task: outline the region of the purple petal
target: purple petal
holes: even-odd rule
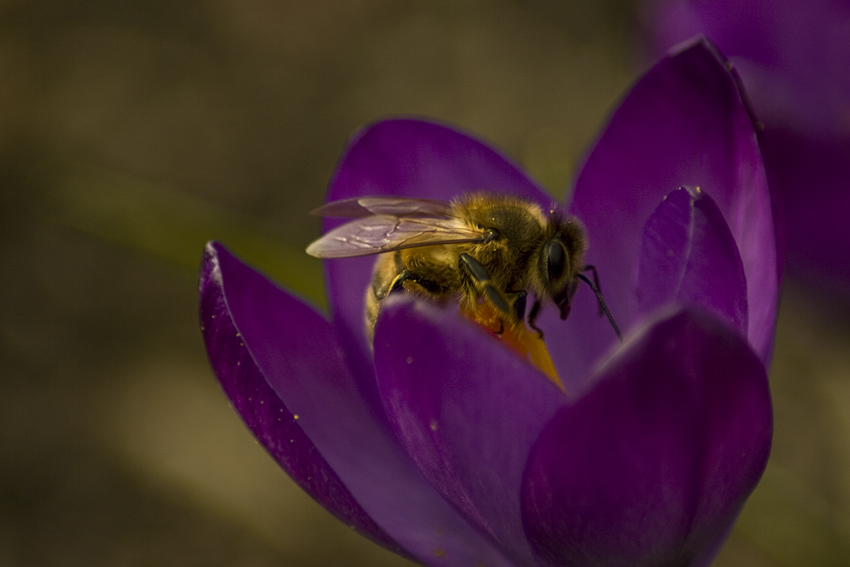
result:
[[[267,404],[286,404],[283,419],[296,420],[317,459],[323,459],[320,480],[309,478],[321,489],[326,478],[332,487],[341,482],[349,499],[338,502],[330,497],[318,500],[337,514],[340,507],[358,504],[357,512],[366,515],[383,531],[376,534],[404,549],[420,563],[450,566],[472,564],[480,560],[489,565],[508,565],[500,553],[446,503],[425,480],[388,431],[376,420],[356,388],[329,323],[310,308],[281,290],[255,271],[240,262],[219,245],[211,245],[209,250],[210,295],[217,289],[220,310],[215,320],[232,319],[230,330],[208,351],[218,373],[232,370],[233,359],[218,357],[244,342],[248,358],[258,370],[249,377],[255,381],[265,378],[265,397],[249,399],[238,408],[248,423]],[[290,436],[269,435],[260,438],[271,452],[288,450]],[[210,316],[205,325],[214,323]],[[274,398],[267,386],[278,395]]]
[[[735,77],[708,43],[702,40],[659,62],[638,82],[619,107],[588,158],[576,182],[572,211],[586,223],[589,241],[588,263],[596,265],[609,307],[625,331],[640,322],[634,301],[636,272],[644,225],[667,193],[681,186],[698,186],[712,195],[728,224],[740,252],[747,281],[749,314],[748,337],[763,360],[770,360],[778,296],[777,261],[771,207],[762,159],[753,125]],[[573,368],[587,376],[590,367],[613,342],[609,327],[597,317],[597,307],[591,293],[576,295],[570,330],[563,335],[564,348],[552,348],[557,368]]]
[[[645,227],[638,266],[637,290],[638,312],[641,316],[648,315],[663,305],[670,303],[697,305],[717,315],[746,336],[747,324],[746,283],[742,264],[735,242],[721,213],[712,199],[702,190],[683,188],[670,193],[651,216]]]
[[[772,435],[772,414],[765,368],[745,340],[711,315],[685,309],[657,322],[625,344],[623,350],[603,368],[593,388],[570,406],[563,408],[547,425],[533,449],[523,483],[522,506],[526,533],[543,565],[602,565],[611,566],[686,565],[710,552],[725,535],[765,468]]]
[[[520,484],[530,448],[542,428],[557,409],[566,403],[567,396],[540,372],[507,349],[494,338],[458,315],[456,310],[440,309],[429,303],[401,297],[388,299],[376,328],[375,356],[379,385],[388,415],[402,444],[437,491],[474,523],[493,538],[518,565],[535,565],[534,560],[523,533],[520,509]]]
[[[327,200],[333,201],[363,196],[380,195],[449,200],[461,194],[477,190],[512,193],[549,206],[553,200],[520,169],[502,155],[483,143],[453,128],[420,120],[403,119],[379,122],[364,129],[354,137],[341,161],[330,185]],[[364,294],[370,280],[374,258],[353,258],[326,262],[327,282],[334,323],[340,329],[340,339],[344,347],[352,353],[359,353],[357,378],[369,381],[361,386],[366,390],[374,388],[364,327]],[[328,218],[325,223],[326,232],[344,221]],[[376,396],[371,401],[378,404]]]
[[[277,462],[303,490],[342,521],[373,541],[397,553],[405,552],[369,517],[306,435],[290,411],[268,384],[257,366],[234,324],[226,301],[220,259],[229,264],[238,262],[221,245],[209,244],[205,250],[200,279],[200,315],[202,332],[212,367],[229,399],[250,430]]]

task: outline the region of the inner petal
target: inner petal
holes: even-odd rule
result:
[[[668,303],[699,305],[709,310],[734,327],[745,337],[747,330],[747,284],[742,261],[736,244],[722,213],[710,196],[698,187],[683,187],[668,194],[651,216],[644,227],[635,283],[636,311],[641,316],[646,316]]]

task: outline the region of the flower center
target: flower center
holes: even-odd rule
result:
[[[559,377],[543,340],[536,331],[529,330],[522,321],[516,324],[504,323],[503,315],[488,302],[480,302],[471,307],[461,308],[461,313],[469,319],[484,328],[504,344],[537,368],[562,391],[566,391]]]

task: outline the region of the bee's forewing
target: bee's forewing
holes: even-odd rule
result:
[[[484,236],[481,231],[470,227],[457,218],[401,217],[391,215],[374,215],[356,219],[327,233],[307,247],[307,253],[313,256],[324,258],[339,258],[372,255],[411,247],[444,244],[482,241]]]
[[[373,215],[418,216],[431,216],[446,217],[450,214],[451,203],[447,201],[396,197],[363,197],[330,202],[312,211],[311,214],[327,217],[358,218]]]

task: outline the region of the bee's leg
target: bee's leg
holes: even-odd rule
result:
[[[418,274],[410,270],[405,269],[392,281],[386,293],[388,295],[406,292],[404,284],[408,282],[415,284],[432,295],[438,296],[445,293],[444,287],[432,280],[425,278]]]
[[[393,256],[395,271],[395,276],[386,285],[386,280],[378,271],[376,266],[371,285],[371,295],[377,304],[382,301],[391,294],[404,292],[404,283],[413,277],[413,273],[405,267],[400,257],[400,253],[397,250]]]
[[[461,253],[459,257],[459,264],[462,271],[471,277],[497,309],[506,315],[510,315],[512,312],[508,302],[503,295],[492,282],[490,276],[482,264],[469,254],[465,253]]]
[[[583,272],[592,272],[593,278],[593,286],[590,286],[601,295],[601,288],[599,282],[598,274],[595,266],[591,265],[585,265],[582,269]],[[605,302],[599,301],[599,315],[600,317],[605,314],[605,310],[603,306]]]
[[[404,292],[404,282],[412,278],[413,274],[410,270],[405,267],[401,257],[400,251],[395,251],[393,258],[397,276],[392,281],[385,294],[386,295]]]
[[[518,320],[520,321],[524,320],[527,304],[527,292],[523,290],[517,291],[510,291],[506,292],[515,296],[514,305],[514,312]]]
[[[542,340],[544,335],[541,329],[538,328],[535,323],[540,310],[542,304],[540,300],[536,298],[529,313],[527,322],[529,327],[533,330],[537,332],[539,338]]]
[[[414,274],[409,270],[404,270],[393,280],[387,292],[387,295],[404,292],[404,283],[409,280],[415,281]]]
[[[591,281],[588,277],[581,273],[579,273],[578,278],[588,284],[595,293],[600,309],[600,317],[602,314],[606,315],[615,333],[620,341],[622,341],[622,336],[619,328],[605,302],[598,284],[598,277],[593,278],[596,281]],[[592,266],[586,266],[584,271],[593,271],[594,276],[596,276],[596,269]]]
[[[517,320],[521,322],[525,320],[527,304],[527,292],[524,290],[516,291],[508,290],[507,293],[516,297],[514,301],[514,312]],[[539,338],[543,339],[543,332],[535,324],[535,322],[542,304],[539,299],[535,299],[527,321],[529,327],[537,333]]]

